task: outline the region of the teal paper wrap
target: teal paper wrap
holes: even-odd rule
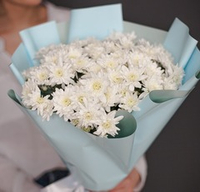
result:
[[[200,53],[197,47],[197,41],[190,36],[188,27],[178,19],[176,18],[168,32],[153,28],[133,23],[122,21],[121,15],[121,5],[112,5],[76,10],[72,10],[72,16],[69,23],[60,23],[50,22],[34,27],[25,30],[20,33],[23,42],[14,53],[12,59],[11,69],[21,84],[23,84],[24,80],[21,74],[23,70],[38,64],[34,57],[35,52],[40,48],[47,45],[55,43],[55,44],[69,42],[74,38],[80,37],[83,38],[92,34],[100,38],[104,37],[107,32],[118,31],[130,32],[134,30],[139,38],[143,37],[151,42],[160,43],[164,45],[173,55],[175,59],[185,70],[185,75],[182,86],[176,91],[169,90],[161,91],[152,91],[140,104],[141,111],[130,114],[125,111],[120,112],[127,118],[125,123],[123,123],[122,128],[131,129],[131,133],[126,136],[119,138],[100,138],[89,134],[82,131],[55,115],[47,122],[37,115],[36,111],[32,111],[23,107],[20,97],[12,90],[7,93],[25,113],[29,115],[66,164],[76,175],[77,179],[88,189],[96,191],[110,189],[117,185],[121,180],[127,176],[138,160],[146,151],[165,126],[170,119],[195,86],[199,79],[200,75]],[[98,27],[102,30],[94,30],[93,23],[97,23],[95,14],[99,14],[102,9],[104,10],[102,20],[98,20]]]

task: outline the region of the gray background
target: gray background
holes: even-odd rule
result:
[[[148,175],[145,187],[144,187],[143,192],[200,192],[200,121],[199,123],[200,115],[200,83],[198,83],[196,87],[179,109],[158,137],[153,143],[147,152],[146,155],[148,163]],[[171,1],[167,0],[153,0],[149,1],[145,0],[125,0],[123,1],[107,0],[50,0],[56,4],[72,8],[77,8],[100,5],[115,3],[122,3],[124,20],[162,29],[164,30],[168,30],[175,17],[177,17],[189,26],[191,35],[200,42],[200,2],[197,0],[175,0]]]

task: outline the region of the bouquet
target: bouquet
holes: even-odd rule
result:
[[[122,21],[121,14],[121,8],[119,4],[76,10],[72,10],[70,24],[50,22],[21,32],[23,42],[13,55],[13,62],[10,67],[23,87],[21,99],[14,91],[10,90],[9,95],[25,113],[29,114],[72,172],[74,172],[79,180],[87,189],[96,190],[107,190],[112,188],[128,174],[139,158],[148,148],[196,84],[200,76],[199,69],[200,53],[196,47],[197,41],[188,35],[188,28],[177,18],[168,32]],[[93,23],[92,19],[101,12],[105,13],[99,22]],[[80,23],[86,26],[80,30]],[[68,37],[66,45],[66,35],[68,31]],[[133,31],[140,35],[138,38]]]

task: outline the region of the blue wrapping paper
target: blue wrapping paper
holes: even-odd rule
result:
[[[189,28],[176,17],[168,32],[150,27],[123,21],[121,15],[122,15],[120,5],[116,5],[102,6],[84,9],[72,10],[72,15],[70,22],[58,24],[55,22],[51,22],[27,29],[20,33],[22,37],[23,42],[14,53],[12,60],[11,69],[21,84],[23,84],[24,80],[21,74],[22,71],[34,65],[39,64],[34,59],[34,55],[36,51],[43,46],[46,46],[53,43],[64,43],[69,42],[78,37],[83,38],[87,37],[91,35],[100,38],[105,37],[108,32],[117,31],[121,31],[123,25],[123,32],[135,31],[139,38],[142,37],[152,42],[161,43],[171,52],[176,60],[185,69],[185,76],[183,80],[183,84],[178,91],[152,91],[140,104],[141,111],[135,112],[130,114],[124,111],[122,113],[127,117],[127,121],[124,126],[133,130],[131,135],[121,138],[100,138],[86,133],[76,128],[71,124],[58,117],[57,115],[53,115],[49,122],[44,122],[40,116],[34,111],[29,110],[23,107],[20,97],[14,91],[10,90],[8,94],[25,113],[29,115],[66,164],[76,175],[80,182],[88,189],[97,191],[100,190],[107,190],[112,188],[124,178],[127,176],[138,160],[146,151],[165,126],[170,119],[195,86],[199,79],[200,61],[200,53],[197,47],[197,41],[189,35]],[[104,10],[102,19],[99,23],[95,22],[95,18],[103,11]],[[101,30],[92,30],[94,21]],[[51,33],[51,35],[46,35],[47,31]]]

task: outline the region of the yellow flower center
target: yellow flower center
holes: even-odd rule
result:
[[[47,79],[47,74],[45,73],[40,73],[39,76],[39,80],[43,80]]]
[[[113,75],[113,79],[112,77],[114,83],[118,83],[118,84],[122,82],[122,78],[120,76],[116,75],[114,77]]]
[[[109,99],[111,95],[110,92],[106,92],[105,94],[107,101]]]
[[[56,76],[58,77],[62,77],[63,75],[63,71],[61,69],[57,69],[59,70],[56,70]]]
[[[76,126],[79,122],[79,120],[77,119],[73,119],[72,118],[71,123]]]
[[[132,81],[138,80],[137,79],[138,76],[136,74],[132,73],[130,73],[128,77],[129,80]]]
[[[129,106],[133,106],[137,103],[136,102],[133,98],[129,98],[127,101],[127,105]]]
[[[135,56],[133,60],[135,64],[139,64],[139,56]]]
[[[125,97],[127,93],[127,90],[124,89],[120,91],[120,94],[123,96],[121,97]]]
[[[107,120],[107,121],[102,124],[102,125],[105,129],[109,129],[111,126],[111,122]]]
[[[76,64],[80,66],[82,66],[84,63],[84,61],[80,59],[78,60],[77,60]]]
[[[76,50],[71,50],[68,55],[69,58],[71,59],[75,59],[79,57],[80,55],[78,51]]]
[[[38,104],[42,104],[44,101],[45,100],[41,97],[38,97],[36,101]]]
[[[92,86],[93,90],[96,90],[97,91],[101,89],[102,88],[102,84],[99,82],[94,82]]]
[[[54,56],[52,59],[52,60],[54,64],[57,63],[57,57]]]
[[[82,130],[86,132],[90,132],[91,128],[89,127],[82,127]]]
[[[78,99],[79,102],[83,104],[84,102],[83,103],[84,96],[79,96]]]
[[[85,119],[87,120],[91,120],[92,118],[92,114],[90,112],[86,112],[88,113],[85,113]]]
[[[64,98],[62,101],[63,105],[65,106],[69,106],[71,104],[71,100],[68,98]]]
[[[108,63],[107,61],[107,66],[110,68],[114,68],[115,66],[115,62],[113,61],[109,61]]]

